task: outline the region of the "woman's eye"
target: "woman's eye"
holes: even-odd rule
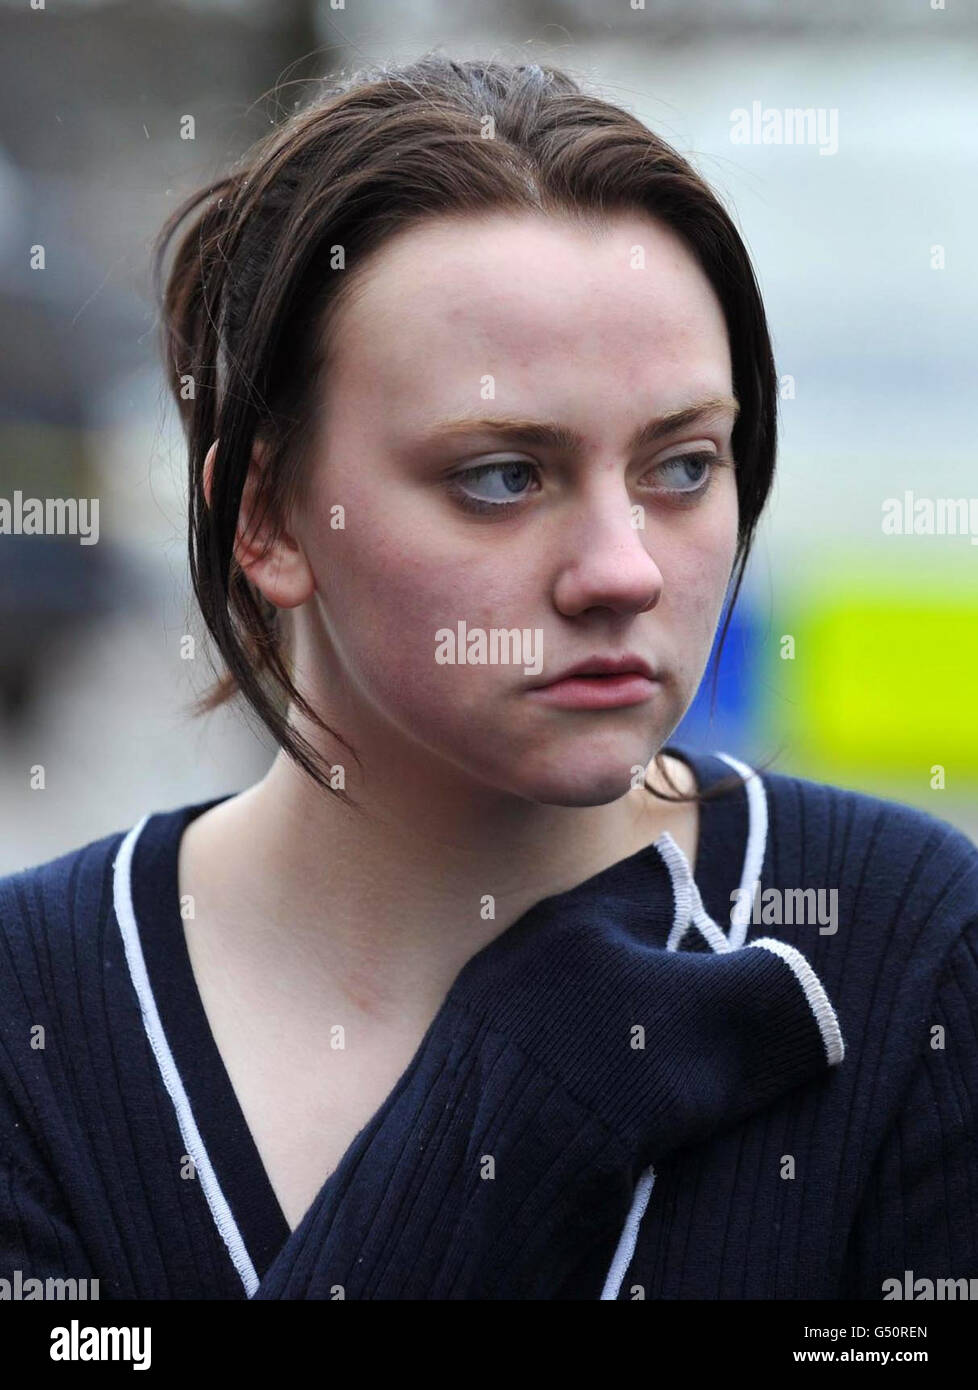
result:
[[[537,490],[528,487],[538,472],[536,465],[518,460],[505,460],[477,465],[451,477],[448,481],[448,492],[463,509],[474,513],[502,515]],[[673,457],[655,466],[653,473],[656,480],[646,490],[679,504],[693,503],[708,490],[715,470],[722,461],[718,455],[710,453],[698,453]]]
[[[531,480],[535,472],[534,464],[514,460],[479,465],[453,477],[450,481],[450,492],[465,509],[482,512],[505,509],[522,500],[527,494],[524,490],[524,485]]]
[[[673,457],[659,464],[655,470],[658,476],[663,479],[663,485],[661,490],[672,493],[696,495],[706,490],[712,477],[713,467],[719,463],[719,458],[713,454],[700,453]]]

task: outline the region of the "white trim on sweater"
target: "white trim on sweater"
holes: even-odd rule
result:
[[[635,1187],[632,1203],[608,1273],[599,1301],[617,1300],[623,1278],[632,1260],[639,1230],[655,1181],[655,1170],[650,1166],[644,1171]]]
[[[150,816],[146,815],[125,835],[113,864],[114,908],[147,1036],[172,1103],[188,1155],[193,1159],[211,1214],[249,1297],[257,1290],[260,1281],[210,1159],[164,1031],[149,980],[133,906],[131,877],[134,848]],[[754,884],[760,880],[768,833],[767,799],[761,778],[751,767],[725,753],[716,754],[743,777],[748,803],[748,836],[738,899],[732,911],[727,935],[706,911],[686,855],[667,831],[654,842],[670,875],[674,898],[674,918],[665,949],[675,952],[690,927],[696,927],[714,952],[723,953],[743,946],[749,929]],[[830,1066],[838,1065],[845,1055],[837,1016],[814,970],[804,956],[791,945],[773,938],[762,938],[749,944],[776,953],[792,969],[816,1020]],[[640,1227],[655,1181],[655,1170],[649,1166],[640,1177],[600,1296],[601,1300],[616,1300],[634,1253]]]
[[[844,1044],[837,1016],[820,980],[805,956],[791,945],[776,938],[760,938],[749,944],[749,948],[763,948],[781,957],[792,969],[802,988],[819,1028],[829,1066],[835,1066],[841,1063],[845,1054]]]
[[[696,927],[716,954],[742,948],[749,930],[754,884],[760,880],[766,849],[769,822],[766,793],[760,775],[753,768],[730,755],[719,752],[717,756],[734,769],[744,781],[748,807],[748,833],[738,898],[731,912],[731,927],[727,935],[707,913],[686,855],[667,830],[654,842],[670,875],[674,897],[674,918],[665,949],[676,951],[690,927]],[[838,1019],[818,976],[802,953],[789,944],[773,938],[761,938],[749,945],[766,949],[781,957],[793,971],[817,1022],[829,1065],[838,1065],[844,1057],[844,1046]],[[636,1185],[630,1209],[599,1299],[616,1300],[635,1251],[640,1225],[648,1204],[655,1175],[649,1167]]]
[[[121,844],[113,864],[114,910],[123,940],[129,970],[139,1003],[146,1034],[158,1064],[163,1082],[172,1101],[187,1153],[192,1159],[215,1224],[229,1252],[231,1259],[249,1297],[258,1289],[259,1278],[211,1162],[165,1034],[148,976],[133,905],[131,876],[134,848],[149,818],[148,813],[128,833]]]
[[[743,779],[748,802],[749,816],[748,838],[738,898],[731,912],[731,926],[727,938],[733,948],[743,946],[747,936],[753,901],[754,884],[760,881],[765,853],[768,830],[768,811],[766,794],[761,776],[751,767],[730,755],[722,752],[716,755],[734,769]]]

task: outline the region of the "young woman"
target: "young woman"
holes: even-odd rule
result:
[[[905,806],[668,743],[700,684],[723,610],[734,602],[775,467],[775,375],[763,308],[746,250],[717,198],[682,158],[629,114],[585,92],[560,70],[426,59],[352,78],[278,128],[232,175],[186,202],[162,233],[157,269],[177,239],[163,294],[166,366],[189,440],[190,570],[204,620],[228,668],[209,706],[239,691],[281,745],[267,776],[235,794],[165,812],[0,883],[0,1277],[98,1279],[101,1298],[413,1299],[885,1298],[889,1280],[963,1278],[978,1272],[977,1042],[978,850],[950,825]],[[779,911],[832,896],[837,913]]]

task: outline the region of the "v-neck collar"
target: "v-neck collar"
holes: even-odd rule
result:
[[[193,971],[185,937],[179,897],[178,856],[183,831],[196,818],[236,793],[229,794],[149,816],[134,848],[131,875],[133,909],[151,991],[204,1146],[258,1276],[262,1276],[293,1233],[267,1173],[212,1032]],[[729,920],[733,889],[739,887],[747,840],[748,807],[743,785],[715,800],[701,802],[694,876],[708,913],[722,924]],[[612,893],[647,867],[663,865],[657,847],[652,843],[546,901],[550,908],[566,899]],[[718,757],[671,743],[662,749],[688,764],[701,791],[731,774],[731,767]],[[538,910],[538,903],[502,934],[508,936]],[[491,951],[502,938],[495,938],[479,954]]]

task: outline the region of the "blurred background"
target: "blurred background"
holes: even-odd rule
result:
[[[194,720],[187,709],[212,676],[206,654],[182,660],[181,637],[202,632],[188,589],[183,438],[163,384],[149,281],[150,243],[171,209],[306,98],[309,79],[387,59],[408,60],[437,45],[450,55],[561,64],[636,114],[693,160],[733,213],[754,258],[775,341],[782,396],[780,469],[726,644],[713,705],[711,669],[674,739],[921,806],[978,838],[978,471],[974,438],[978,112],[975,9],[956,0],[821,0],[452,0],[318,0],[146,0],[136,3],[0,0],[0,318],[5,349],[0,367],[0,497],[99,498],[98,544],[82,545],[78,535],[0,535],[0,874],[46,859],[161,810],[245,787],[265,772],[274,749],[240,705]],[[784,111],[812,109],[811,139],[787,141]],[[180,118],[194,115],[195,139],[180,139]],[[46,790],[31,787],[40,764]]]

